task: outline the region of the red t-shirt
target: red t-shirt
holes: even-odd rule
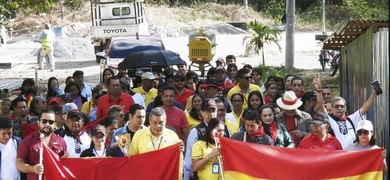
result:
[[[266,104],[270,105],[274,102],[266,96],[266,93],[263,97],[265,105]]]
[[[169,110],[165,110],[166,116],[167,117],[166,126],[167,128],[173,130],[178,135],[180,139],[182,138],[182,134],[181,130],[185,128],[188,128],[189,126],[184,112],[178,108],[174,107],[173,108]]]
[[[289,132],[296,130],[296,125],[294,116],[289,116],[285,115],[285,118],[286,128],[288,131]]]
[[[32,166],[33,166],[39,163],[40,147],[40,135],[39,131],[35,131],[35,132],[25,137],[20,144],[17,153],[17,158],[19,158],[23,160],[28,164]],[[49,143],[47,146],[52,150],[58,155],[61,157],[66,154],[67,154],[67,148],[66,143],[63,138],[53,133],[52,134]],[[38,175],[34,173],[28,173],[27,175],[27,179],[38,179]]]
[[[185,87],[182,94],[179,94],[175,92],[175,97],[176,101],[180,103],[184,106],[186,106],[186,104],[188,100],[188,98],[194,94],[194,92],[193,91],[186,88]]]
[[[121,93],[118,100],[116,101],[112,101],[110,98],[109,94],[107,94],[99,98],[98,105],[96,113],[97,117],[99,117],[99,119],[105,118],[107,115],[108,109],[113,105],[119,105],[123,107],[123,112],[126,113],[128,112],[130,107],[135,103],[132,97],[128,94],[122,93],[121,91]]]
[[[325,142],[324,142],[318,138],[312,132],[312,134],[307,136],[299,143],[298,148],[315,149],[335,150],[342,150],[342,147],[340,142],[333,136],[328,133],[327,133]]]

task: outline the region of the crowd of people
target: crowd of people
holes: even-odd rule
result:
[[[200,79],[196,73],[188,70],[186,65],[178,65],[176,71],[173,67],[153,68],[153,72],[145,72],[135,80],[128,77],[126,70],[120,69],[116,75],[112,69],[103,70],[102,82],[94,87],[88,86],[84,81],[84,72],[77,70],[66,79],[64,90],[60,89],[57,77],[48,78],[47,93],[39,91],[33,79],[26,79],[23,83],[17,98],[2,100],[0,124],[1,179],[37,179],[44,171],[44,167],[39,161],[42,142],[62,158],[73,157],[118,157],[131,156],[157,150],[176,144],[182,153],[182,159],[179,177],[185,179],[218,179],[221,173],[219,137],[225,137],[245,142],[285,148],[298,148],[336,150],[365,150],[379,147],[375,145],[374,130],[372,123],[365,117],[377,96],[373,89],[370,96],[356,112],[347,115],[347,102],[341,97],[333,97],[331,88],[322,86],[319,74],[315,75],[311,83],[311,89],[305,89],[303,78],[292,74],[281,77],[276,76],[262,77],[262,70],[246,65],[241,69],[237,68],[235,56],[229,55],[216,61],[216,66],[209,69],[206,79]],[[31,132],[24,128],[25,124],[36,126],[37,130]],[[384,150],[384,171],[387,171]]]

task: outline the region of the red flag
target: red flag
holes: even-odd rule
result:
[[[47,179],[54,179],[58,180],[65,179],[76,179],[74,175],[64,166],[60,159],[58,155],[53,152],[47,145],[44,145],[43,148],[43,157],[44,175],[46,178]]]
[[[343,179],[347,178],[356,179],[382,179],[383,158],[381,155],[382,149],[376,149],[364,151],[321,150],[305,149],[294,149],[268,146],[242,142],[221,137],[220,141],[224,172],[226,179],[238,179],[242,180],[251,179],[273,179],[294,180],[298,179],[302,180],[309,179]]]
[[[101,180],[114,179],[151,180],[155,180],[166,179],[175,180],[179,179],[179,168],[180,152],[177,144],[159,150],[130,157],[114,158],[52,158],[44,156],[45,157],[44,161],[45,177],[50,180],[53,179],[83,179],[88,180],[92,179],[96,180],[103,179]],[[67,176],[72,174],[75,176]],[[45,150],[44,153],[48,154]],[[49,171],[48,168],[52,168]]]
[[[20,138],[23,138],[36,131],[39,129],[37,125],[38,124],[33,124],[23,123],[22,126],[22,137]]]

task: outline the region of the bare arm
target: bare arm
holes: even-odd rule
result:
[[[318,112],[322,112],[327,113],[325,108],[324,106],[324,102],[322,92],[322,86],[320,78],[320,75],[317,73],[316,73],[313,78],[313,85],[316,91],[317,100],[317,104],[315,108],[315,111]]]
[[[34,166],[32,166],[26,163],[23,159],[17,158],[16,159],[16,168],[20,171],[25,173],[29,173],[42,174],[43,170],[43,166],[39,164],[38,164]]]
[[[377,96],[373,87],[371,85],[371,95],[369,97],[364,103],[360,109],[360,111],[362,115],[366,114],[371,107],[374,102],[374,100],[375,100]]]

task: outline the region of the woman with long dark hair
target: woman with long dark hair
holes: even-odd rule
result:
[[[264,102],[262,94],[261,95],[260,91],[253,91],[249,93],[248,98],[249,102],[248,103],[248,108],[257,112],[259,112],[260,107],[264,105]]]
[[[277,123],[276,120],[275,110],[272,106],[268,105],[263,105],[260,109],[260,120],[261,118],[263,129],[264,127],[264,132],[270,136],[274,142],[274,146],[292,148],[296,147],[290,135],[286,129],[281,123]]]
[[[49,101],[51,97],[58,97],[63,94],[63,92],[59,87],[59,83],[57,78],[55,77],[50,77],[48,81],[47,88],[48,89],[47,93],[46,100]]]
[[[236,64],[229,64],[227,67],[227,76],[226,81],[234,84],[237,84],[237,73],[238,69]]]
[[[80,112],[82,106],[86,101],[87,103],[87,99],[81,95],[81,90],[79,86],[75,83],[70,83],[68,84],[67,84],[64,91],[66,92],[64,93],[70,93],[72,98],[73,100],[74,98],[74,102],[77,106]]]
[[[202,97],[198,94],[194,94],[192,97],[192,107],[190,111],[188,112],[186,112],[186,116],[189,126],[189,130],[190,130],[201,122],[201,115],[200,113],[201,109]]]
[[[219,147],[216,146],[215,141],[219,142],[218,141],[217,137],[224,135],[225,126],[221,120],[220,122],[217,118],[213,118],[209,121],[204,137],[193,144],[192,151],[192,168],[194,172],[197,172],[199,180],[210,179],[219,179],[222,172],[215,173],[213,169],[215,165],[221,166],[218,161],[217,157],[220,153]]]
[[[99,125],[95,125],[91,130],[91,140],[90,148],[87,149],[83,151],[80,155],[80,157],[106,157],[106,148],[105,144],[106,138],[106,134],[104,126]]]
[[[118,121],[115,119],[111,117],[106,117],[100,124],[100,125],[104,126],[106,134],[106,138],[105,145],[106,147],[110,147],[112,138],[115,132],[118,128]]]
[[[275,103],[277,98],[276,97],[278,91],[278,87],[276,83],[274,82],[269,82],[265,84],[265,90],[266,88],[264,95],[264,103],[270,105],[273,103]]]
[[[239,93],[234,93],[231,97],[230,102],[232,103],[233,109],[231,113],[234,115],[235,119],[239,126],[240,127],[242,126],[242,122],[240,118],[243,111],[244,110],[242,106],[243,106],[244,98],[243,94]]]

